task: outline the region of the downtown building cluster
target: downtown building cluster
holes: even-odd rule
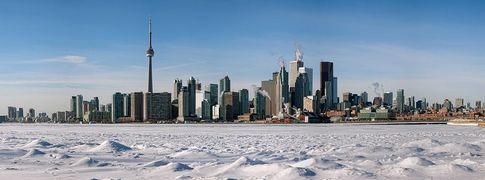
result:
[[[41,112],[37,114],[36,113],[35,109],[31,108],[28,109],[28,113],[27,111],[24,115],[24,108],[20,107],[19,108],[11,106],[8,107],[7,115],[0,116],[0,122],[20,122],[25,123],[44,122],[48,122],[51,120],[47,114],[48,113],[42,112]]]
[[[37,117],[33,108],[24,117],[23,108],[8,107],[8,116],[0,116],[0,121],[23,122],[87,123],[181,123],[204,122],[252,122],[272,123],[329,122],[354,121],[430,119],[448,117],[470,117],[475,118],[484,115],[484,110],[481,101],[475,102],[475,108],[471,107],[470,103],[464,104],[465,100],[461,98],[455,99],[455,105],[446,98],[443,103],[429,104],[425,98],[416,100],[414,96],[405,97],[404,89],[398,89],[394,96],[394,92],[377,93],[371,101],[367,92],[354,93],[348,92],[343,93],[340,99],[337,93],[338,79],[334,75],[334,63],[327,61],[319,61],[319,87],[314,87],[313,83],[314,73],[313,68],[304,65],[302,52],[297,48],[294,59],[289,62],[288,71],[284,62],[280,62],[279,68],[271,74],[269,79],[261,81],[260,85],[249,89],[231,90],[231,78],[227,76],[220,79],[219,83],[210,83],[204,86],[192,76],[189,80],[174,79],[172,92],[153,92],[152,73],[152,59],[155,53],[152,46],[151,20],[149,26],[149,47],[145,54],[148,60],[148,92],[113,93],[111,102],[104,105],[100,104],[99,97],[94,97],[88,101],[84,100],[83,95],[72,96],[70,100],[70,110],[54,112],[50,117],[45,113],[39,113]],[[254,97],[249,98],[250,90]]]

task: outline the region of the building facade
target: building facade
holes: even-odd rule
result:
[[[167,92],[159,93],[149,93],[149,92],[144,94],[143,101],[143,110],[144,108],[143,117],[144,115],[143,121],[146,122],[156,122],[160,120],[171,120],[171,94]]]
[[[134,92],[130,94],[131,98],[131,120],[133,122],[142,122],[143,120],[143,92]]]

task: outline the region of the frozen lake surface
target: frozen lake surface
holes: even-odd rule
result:
[[[137,124],[105,125],[22,124],[8,124],[0,124],[0,179],[226,179],[230,178],[241,179],[472,179],[485,179],[485,129],[471,126],[427,125],[335,125],[317,124],[295,125],[247,125],[229,124],[167,125]]]

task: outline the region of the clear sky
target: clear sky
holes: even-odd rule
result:
[[[400,88],[405,89],[405,96],[427,97],[430,102],[463,97],[467,103],[485,99],[485,1],[404,0],[302,1],[217,0],[169,1],[78,0],[74,1],[56,0],[37,1],[37,0],[0,1],[0,114],[6,114],[7,106],[34,108],[38,111],[51,112],[69,109],[70,95],[83,94],[86,100],[99,95],[102,104],[109,103],[114,92],[147,91],[147,61],[145,55],[148,42],[148,17],[152,17],[153,24],[154,70],[154,91],[171,91],[173,78],[187,79],[192,75],[204,84],[215,83],[225,75],[230,75],[233,90],[248,88],[270,78],[272,72],[278,70],[278,58],[283,57],[287,62],[293,59],[295,46],[301,47],[305,66],[314,68],[314,88],[318,88],[318,64],[322,59],[334,62],[335,74],[338,78],[339,94],[349,91],[355,93],[367,91],[371,97],[375,95],[371,84],[377,82],[383,85],[383,91],[395,91]]]

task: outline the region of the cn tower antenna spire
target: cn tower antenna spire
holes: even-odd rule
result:
[[[149,19],[149,46],[151,49],[152,45],[152,26],[151,28],[152,25],[151,20],[151,16]]]

